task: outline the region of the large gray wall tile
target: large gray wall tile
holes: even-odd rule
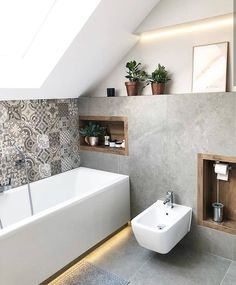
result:
[[[80,97],[78,106],[79,112],[79,113],[81,116],[84,115],[88,115],[88,111],[89,103],[87,99],[88,98]]]
[[[223,285],[232,285],[236,284],[236,263],[234,262],[232,262],[226,275],[222,283],[220,284]]]
[[[80,156],[81,166],[97,169],[111,172],[115,172],[118,173],[119,171],[119,167],[118,156],[114,155],[111,155],[97,152],[81,151],[80,152]]]
[[[225,233],[197,226],[196,222],[197,214],[197,152],[236,156],[236,150],[236,118],[235,114],[236,98],[234,93],[196,94],[153,96],[149,96],[105,98],[87,98],[79,99],[79,106],[82,100],[88,111],[87,115],[107,115],[128,116],[129,138],[129,157],[117,157],[117,172],[130,175],[131,189],[131,202],[132,216],[136,215],[158,199],[163,198],[166,191],[171,190],[175,192],[176,202],[191,206],[193,210],[192,232],[186,237],[185,242],[199,250],[211,252],[229,258],[236,258],[236,247],[234,255],[229,245],[233,245],[234,237]],[[96,168],[115,170],[116,163],[109,164],[108,159],[95,153],[87,154],[87,158],[81,153],[82,164],[91,167],[96,166]],[[107,154],[111,157],[115,156]],[[95,161],[90,157],[94,157]]]
[[[236,262],[236,236],[233,236],[233,260],[235,260]]]

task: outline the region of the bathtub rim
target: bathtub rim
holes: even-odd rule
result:
[[[63,209],[66,209],[70,207],[80,203],[101,193],[105,192],[110,186],[120,184],[123,182],[128,181],[129,183],[129,177],[130,176],[121,174],[113,173],[119,175],[114,181],[105,184],[95,190],[94,188],[90,191],[80,196],[76,196],[46,209],[32,216],[30,216],[18,222],[8,226],[0,230],[0,241],[6,239],[11,236],[15,235],[18,231],[23,231],[25,227],[34,222],[35,224],[38,223],[42,220],[49,216],[53,215],[53,214],[58,212]],[[13,190],[18,188],[20,187],[15,187],[17,188],[11,189]],[[91,168],[92,170],[97,170],[95,169]],[[107,171],[103,171],[101,172],[105,172]],[[111,173],[113,172],[108,172]]]

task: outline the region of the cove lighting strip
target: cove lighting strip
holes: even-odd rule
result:
[[[92,263],[92,264],[97,262],[101,259],[107,254],[111,254],[111,252],[115,251],[119,251],[121,245],[125,243],[130,237],[132,235],[132,231],[130,226],[128,226],[122,230],[106,241],[92,252],[84,258],[83,259],[79,261],[48,284],[49,285],[65,284],[68,280],[68,276],[70,276],[74,272],[79,269],[80,262],[84,260],[85,261]]]
[[[159,39],[167,37],[171,37],[183,34],[202,31],[210,30],[220,28],[222,27],[233,26],[233,14],[226,14],[228,15],[216,17],[209,19],[198,21],[193,22],[185,24],[181,24],[174,26],[166,28],[163,28],[153,31],[141,33],[141,40],[152,40]]]

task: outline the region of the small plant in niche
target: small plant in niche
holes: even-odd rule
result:
[[[130,80],[127,82],[125,82],[126,87],[128,96],[133,96],[138,95],[140,86],[140,82],[146,80],[148,75],[145,70],[142,69],[141,64],[142,63],[138,63],[134,60],[126,63],[127,72],[128,76],[127,74],[125,77]]]
[[[93,122],[89,121],[84,127],[79,130],[80,135],[84,137],[85,138],[85,142],[89,145],[94,146],[98,145],[99,139],[100,136],[104,135],[105,131],[105,128],[96,122]]]
[[[165,85],[167,82],[171,80],[169,76],[169,74],[165,67],[160,64],[158,64],[158,67],[150,74],[152,75],[148,75],[147,85],[151,84],[152,90],[153,95],[163,94],[164,93]]]

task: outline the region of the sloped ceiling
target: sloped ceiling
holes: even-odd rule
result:
[[[75,98],[89,91],[112,71],[115,66],[136,43],[139,38],[133,33],[152,9],[160,0],[153,0],[143,1],[137,0],[102,0],[86,23],[46,80],[40,88],[34,89],[0,89],[0,100],[23,99],[58,98]]]
[[[155,29],[158,29],[170,26],[187,23],[204,19],[210,18],[227,14],[233,12],[233,8],[234,0],[197,0],[161,0],[159,4],[153,9],[149,15],[145,20],[138,28],[136,32],[140,33],[148,31]]]

